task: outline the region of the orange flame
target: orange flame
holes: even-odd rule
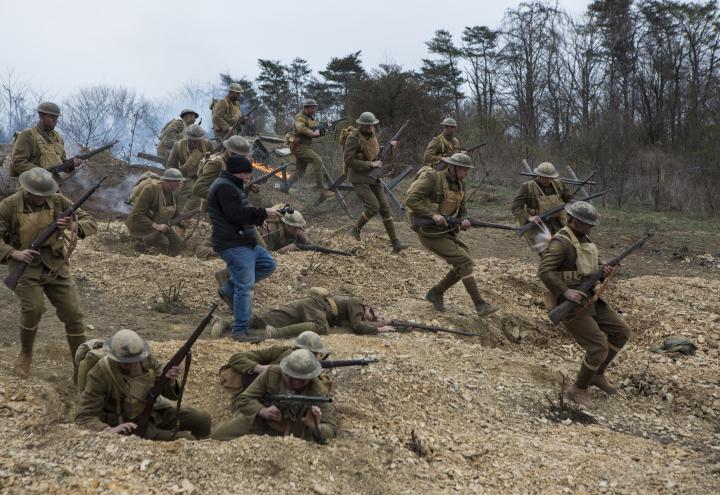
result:
[[[254,168],[264,173],[266,173],[270,172],[274,169],[262,163],[253,161],[252,166]],[[274,174],[277,177],[281,178],[282,176],[282,171],[279,171]]]

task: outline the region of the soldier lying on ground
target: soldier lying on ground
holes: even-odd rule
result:
[[[88,353],[78,364],[78,383],[83,387],[80,393],[77,414],[75,420],[78,425],[91,430],[123,434],[129,434],[138,426],[131,421],[143,411],[148,390],[153,386],[155,379],[162,371],[162,367],[151,354],[147,342],[130,330],[121,330],[106,340],[102,349],[104,356],[88,365],[91,352],[97,353],[99,349]],[[177,400],[179,391],[177,379],[180,375],[180,367],[173,367],[165,374],[171,381],[156,402],[145,438],[166,441],[182,438],[191,439],[208,437],[211,429],[211,418],[206,411],[182,405],[178,415],[176,405],[170,400]],[[179,421],[178,432],[173,431]]]
[[[323,369],[313,353],[305,349],[297,349],[281,360],[280,365],[272,365],[263,373],[244,391],[234,396],[231,407],[236,416],[213,430],[211,438],[218,440],[229,440],[248,434],[289,435],[325,443],[335,435],[336,425],[333,409],[325,395],[325,386],[317,379]],[[282,394],[303,395],[295,407],[286,407],[268,401],[269,396],[277,396]],[[313,398],[323,400],[316,405],[311,402]]]
[[[359,299],[349,296],[332,296],[326,288],[314,287],[309,290],[308,296],[294,301],[290,301],[266,312],[255,314],[251,317],[249,324],[252,333],[268,338],[290,338],[295,337],[306,331],[313,331],[321,335],[327,335],[329,327],[338,326],[348,326],[353,333],[361,335],[372,335],[382,331],[392,331],[392,327],[388,326],[383,318],[377,316],[371,306],[364,303]],[[216,323],[211,330],[214,336],[219,336],[228,325]]]

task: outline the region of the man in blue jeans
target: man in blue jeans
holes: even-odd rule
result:
[[[249,335],[249,322],[252,312],[254,285],[272,274],[276,267],[275,261],[266,249],[258,245],[255,226],[262,225],[266,219],[277,220],[282,216],[277,210],[271,209],[256,208],[250,205],[244,190],[245,183],[252,179],[252,167],[249,159],[239,154],[226,160],[226,170],[222,170],[210,187],[208,195],[208,211],[212,225],[212,247],[226,263],[230,278],[220,290],[233,298],[234,318],[232,326],[232,338],[244,342],[259,342],[262,338]]]

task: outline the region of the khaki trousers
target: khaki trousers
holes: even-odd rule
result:
[[[584,360],[584,365],[596,372],[604,362],[610,349],[617,352],[623,347],[630,338],[631,330],[614,310],[601,299],[581,312],[579,316],[563,323],[565,327],[581,347],[587,351]]]

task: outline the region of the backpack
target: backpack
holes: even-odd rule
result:
[[[82,392],[86,386],[88,372],[105,356],[103,349],[104,339],[92,339],[80,345],[77,350],[74,357],[74,363],[73,382],[76,384],[78,392]]]
[[[146,187],[152,184],[160,183],[160,176],[156,173],[148,171],[148,172],[143,173],[135,184],[132,189],[127,203],[132,205]]]
[[[347,126],[340,131],[339,138],[339,144],[344,148],[346,142],[349,135],[353,132],[357,130],[358,130],[358,128],[354,126]]]

